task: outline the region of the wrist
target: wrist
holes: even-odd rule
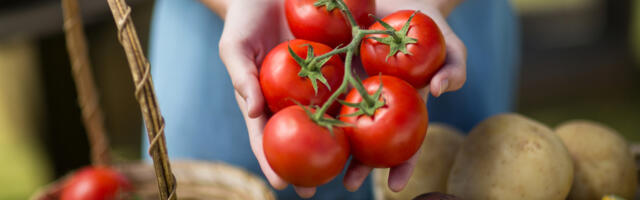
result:
[[[385,16],[389,14],[398,10],[406,9],[419,10],[423,12],[430,13],[436,13],[441,15],[446,18],[453,9],[460,4],[463,0],[377,0],[377,5],[380,16]]]
[[[223,19],[225,18],[230,2],[229,0],[200,0],[201,4],[202,3],[206,6],[212,11],[217,14],[217,15]]]
[[[465,0],[425,0],[428,1],[433,7],[437,8],[444,17],[448,17],[448,16],[455,8],[457,6]]]

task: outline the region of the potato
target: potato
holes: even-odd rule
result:
[[[637,183],[637,173],[634,158],[625,140],[614,130],[603,125],[593,122],[581,120],[575,120],[562,124],[556,128],[556,132],[564,142],[572,156],[575,167],[575,172],[573,185],[568,198],[575,200],[582,200],[599,199],[605,195],[614,194],[627,199],[632,199],[635,194]]]
[[[538,122],[517,114],[502,114],[491,117],[473,128],[467,137],[457,155],[448,180],[447,193],[455,195],[466,200],[484,199],[497,200],[558,200],[565,199],[569,192],[573,178],[573,166],[570,155],[559,137],[549,128]]]
[[[414,200],[460,200],[460,199],[452,195],[436,192],[430,192],[430,193],[419,195],[412,199]]]
[[[406,187],[400,192],[396,193],[391,191],[388,187],[388,179],[389,169],[374,169],[373,173],[375,198],[379,200],[408,200],[420,194],[431,192],[446,192],[446,183],[449,172],[458,149],[464,138],[459,131],[447,125],[436,123],[430,123],[427,132],[427,134],[421,148],[415,169]]]

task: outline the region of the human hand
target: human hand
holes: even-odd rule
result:
[[[461,88],[464,84],[466,80],[466,66],[467,54],[465,45],[458,37],[447,23],[446,18],[453,9],[462,0],[377,0],[377,16],[384,17],[396,11],[405,9],[418,10],[431,17],[438,26],[443,34],[447,51],[447,55],[444,66],[436,73],[427,87],[433,96],[438,97],[446,92],[455,91]]]
[[[466,48],[463,43],[451,29],[446,21],[446,17],[460,1],[458,0],[377,0],[377,15],[383,17],[388,15],[396,11],[405,9],[418,10],[431,17],[442,31],[446,45],[447,51],[447,57],[444,65],[435,75],[428,86],[420,90],[421,97],[426,101],[430,89],[432,96],[438,97],[446,92],[458,90],[463,86],[466,79]],[[390,169],[388,180],[388,185],[391,190],[397,192],[402,190],[406,185],[413,171],[419,154],[417,153],[404,163]],[[343,183],[349,191],[354,191],[359,188],[373,168],[362,164],[353,159],[347,170]]]
[[[252,150],[268,182],[276,189],[281,190],[287,187],[288,183],[282,179],[275,173],[266,160],[262,144],[263,129],[268,118],[265,112],[264,99],[258,80],[258,67],[268,52],[278,44],[293,38],[288,30],[281,0],[247,0],[241,1],[203,0],[211,9],[225,19],[224,29],[219,44],[220,56],[226,67],[235,89],[236,99],[241,110],[247,127]],[[307,198],[313,196],[316,188],[293,187],[300,197]]]

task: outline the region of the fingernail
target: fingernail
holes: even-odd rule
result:
[[[446,79],[443,81],[442,82],[440,86],[438,96],[442,95],[445,92],[448,87],[448,80]]]
[[[346,189],[350,192],[354,192],[358,190],[358,187],[357,186],[349,185],[350,186],[345,186]]]

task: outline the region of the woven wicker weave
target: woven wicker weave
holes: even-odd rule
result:
[[[172,168],[177,180],[179,186],[176,191],[180,194],[180,200],[274,200],[276,199],[274,194],[263,180],[243,169],[223,163],[214,163],[199,161],[178,161],[172,163]],[[135,196],[143,200],[155,200],[159,199],[157,186],[155,182],[155,178],[153,166],[147,163],[130,163],[113,166],[127,177],[135,188]],[[60,192],[60,186],[64,178],[46,187],[45,187],[31,198],[33,200],[56,200]]]

